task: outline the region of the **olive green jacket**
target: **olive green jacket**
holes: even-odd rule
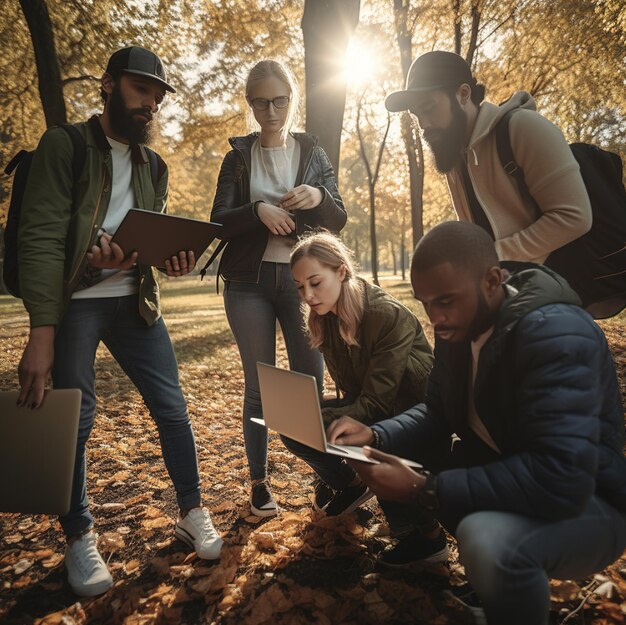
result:
[[[364,286],[365,308],[358,336],[359,346],[348,346],[340,336],[337,316],[330,313],[324,317],[324,342],[320,347],[328,370],[337,387],[351,401],[346,405],[324,409],[324,420],[328,421],[347,415],[367,424],[391,417],[423,401],[425,397],[429,374],[433,364],[432,351],[419,322],[413,313],[385,291],[362,280]]]
[[[53,127],[44,134],[35,152],[27,182],[22,205],[18,235],[18,255],[20,292],[29,315],[31,327],[50,325],[58,326],[72,293],[80,282],[87,268],[87,252],[96,242],[98,232],[104,220],[111,195],[112,166],[111,149],[96,116],[76,126],[85,138],[87,147],[84,167],[76,186],[77,208],[71,214],[73,183],[72,165],[73,149],[69,135],[61,127]],[[164,212],[167,205],[168,181],[167,168],[160,178],[155,191],[153,187],[149,165],[143,146],[132,146],[133,180],[136,208]],[[139,313],[149,326],[160,318],[159,293],[154,267],[139,265]]]

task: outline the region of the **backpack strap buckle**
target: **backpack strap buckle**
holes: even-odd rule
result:
[[[509,175],[514,176],[515,173],[519,168],[516,162],[514,161],[510,161],[503,165],[503,167],[504,171]]]

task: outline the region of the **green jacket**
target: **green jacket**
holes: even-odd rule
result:
[[[81,281],[87,269],[87,252],[96,242],[98,231],[104,221],[111,195],[112,163],[110,146],[95,115],[88,121],[77,125],[87,144],[85,163],[76,187],[77,210],[71,215],[73,181],[72,168],[73,149],[70,137],[63,129],[56,127],[49,129],[43,136],[34,155],[23,199],[18,235],[19,284],[24,304],[29,314],[31,327],[46,325],[58,326],[73,292]],[[164,212],[167,205],[168,177],[166,168],[154,190],[152,183],[149,164],[142,146],[132,146],[133,180],[136,208]],[[149,326],[160,318],[159,294],[155,268],[139,264],[139,313]]]
[[[324,417],[327,422],[344,415],[348,415],[364,423],[369,424],[395,415],[424,400],[430,371],[433,364],[432,351],[419,322],[413,313],[385,291],[362,280],[364,285],[365,307],[358,338],[359,347],[347,345],[340,336],[337,316],[330,313],[324,317],[324,341],[320,348],[328,370],[336,385],[350,400],[349,404],[334,408],[324,408]]]

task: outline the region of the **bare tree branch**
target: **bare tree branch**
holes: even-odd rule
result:
[[[66,78],[61,81],[62,86],[64,87],[68,84],[75,82],[83,81],[87,80],[96,81],[100,82],[100,78],[96,77],[92,75],[85,75],[81,76],[70,77]]]

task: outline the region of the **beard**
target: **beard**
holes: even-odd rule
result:
[[[152,117],[152,111],[148,108],[142,108],[128,109],[119,89],[119,84],[116,84],[109,98],[109,117],[112,130],[117,134],[127,139],[130,144],[144,144],[148,145],[152,142],[154,135],[154,123]],[[135,119],[134,115],[147,115],[150,121],[146,122],[142,120]]]
[[[442,129],[428,130],[424,132],[424,138],[429,145],[434,156],[436,168],[439,172],[444,174],[450,172],[459,160],[462,151],[465,145],[466,119],[464,113],[455,97],[451,97],[451,106],[452,120],[448,128]]]

